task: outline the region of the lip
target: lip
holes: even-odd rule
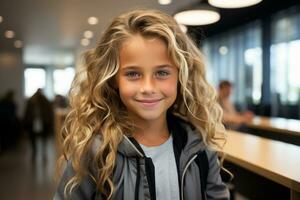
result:
[[[148,108],[154,107],[159,104],[159,101],[160,103],[161,99],[143,99],[141,100],[135,100],[138,102],[144,107],[150,107]]]

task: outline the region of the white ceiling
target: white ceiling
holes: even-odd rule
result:
[[[80,45],[80,41],[83,37],[84,30],[92,30],[95,35],[91,42],[93,44],[86,48],[91,48],[96,42],[104,28],[113,17],[125,11],[137,8],[149,8],[158,9],[168,13],[172,14],[182,7],[189,5],[198,0],[174,0],[170,5],[159,5],[156,0],[65,0],[0,0],[0,15],[5,19],[0,25],[0,51],[15,51],[13,44],[14,40],[19,39],[24,42],[23,55],[27,64],[43,64],[61,66],[67,65],[75,62],[74,59],[84,48]],[[87,17],[94,16],[98,17],[99,21],[98,25],[92,26],[87,24]],[[16,35],[15,39],[6,39],[4,36],[4,31],[10,29],[15,31]]]

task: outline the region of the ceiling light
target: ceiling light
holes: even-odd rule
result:
[[[22,48],[23,46],[23,42],[19,40],[17,40],[14,42],[14,46],[17,48]]]
[[[186,9],[179,12],[174,15],[175,20],[180,24],[188,25],[193,26],[205,25],[214,23],[220,20],[220,15],[217,9],[211,6],[206,3],[201,3],[199,6],[197,3],[197,5],[190,8],[191,9]]]
[[[12,30],[8,30],[6,31],[5,32],[5,37],[11,39],[9,38],[13,38],[15,35],[15,34]]]
[[[84,46],[88,46],[90,43],[89,39],[85,38],[81,40],[81,45]]]
[[[222,55],[226,55],[228,52],[228,48],[225,46],[221,46],[219,49],[219,53]]]
[[[261,2],[263,0],[208,0],[208,2],[212,5],[216,7],[223,8],[239,8],[251,6],[257,4]]]
[[[94,25],[98,23],[98,18],[94,17],[90,17],[88,18],[88,22],[90,25]]]
[[[158,0],[158,3],[162,5],[167,5],[171,3],[173,1],[171,0]]]
[[[3,22],[3,18],[4,17],[0,16],[0,23]]]
[[[89,39],[93,37],[93,32],[88,30],[89,31],[85,31],[84,33],[84,37],[88,39]]]

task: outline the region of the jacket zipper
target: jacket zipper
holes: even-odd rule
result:
[[[145,155],[144,157],[143,153],[141,153],[135,145],[130,141],[128,137],[124,136],[124,137],[135,150],[140,156],[141,158],[145,159]],[[156,198],[155,196],[154,198],[150,191],[150,187],[151,187],[149,184],[149,188],[150,198],[151,200],[155,200]],[[140,187],[136,186],[135,190],[139,188]],[[135,198],[139,198],[137,197],[135,196]],[[136,172],[139,173],[141,172]],[[140,183],[135,183],[138,184]],[[145,163],[146,165],[146,162]]]
[[[184,182],[184,178],[187,170],[191,163],[196,159],[198,155],[196,153],[195,156],[194,154],[190,160],[189,160],[184,169],[181,177],[181,188],[180,186],[181,194],[181,200],[184,200],[183,186]]]

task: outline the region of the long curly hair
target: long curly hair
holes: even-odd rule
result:
[[[221,121],[222,112],[217,102],[217,96],[215,90],[206,80],[204,63],[202,55],[197,47],[179,27],[175,20],[170,16],[159,11],[151,10],[135,10],[116,17],[106,29],[96,47],[84,53],[84,63],[82,68],[75,77],[70,92],[70,105],[71,109],[66,119],[62,134],[63,140],[63,153],[60,160],[71,161],[75,174],[68,182],[65,188],[65,195],[71,194],[72,191],[86,175],[91,176],[97,185],[97,191],[104,195],[106,199],[111,199],[115,188],[112,180],[118,145],[123,140],[123,135],[132,133],[134,128],[124,106],[121,101],[115,86],[114,78],[119,69],[120,48],[127,39],[138,34],[144,37],[152,37],[162,39],[167,46],[168,54],[178,68],[179,72],[179,79],[177,99],[168,111],[194,124],[207,146],[219,147],[217,139],[225,139],[225,131]],[[91,161],[93,168],[97,173],[91,174],[86,166],[88,153],[95,135],[100,135],[101,145],[96,151]]]

